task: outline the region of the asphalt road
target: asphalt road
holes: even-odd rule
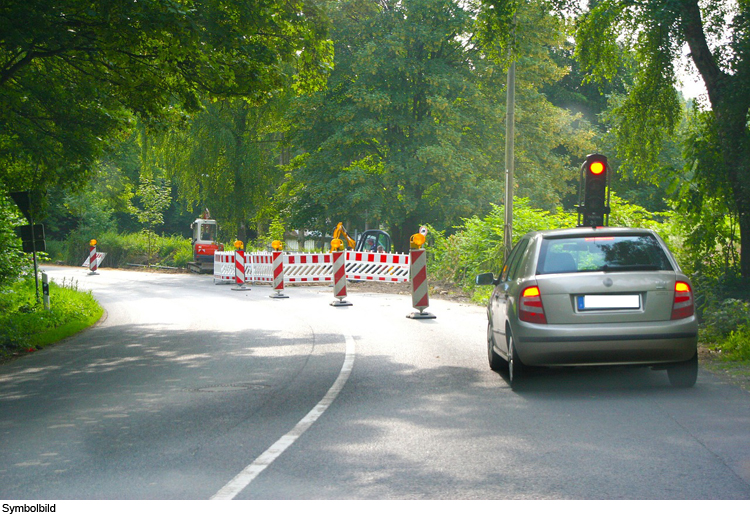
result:
[[[535,371],[523,391],[511,392],[504,378],[488,369],[485,345],[486,316],[483,308],[433,299],[429,310],[438,318],[419,321],[405,318],[412,310],[409,296],[350,292],[351,308],[331,307],[332,287],[286,288],[290,299],[270,299],[270,286],[252,286],[249,291],[234,291],[230,285],[216,285],[210,276],[157,274],[103,269],[94,277],[81,268],[48,267],[49,276],[92,290],[108,312],[100,324],[62,343],[0,367],[0,500],[128,499],[750,499],[750,395],[702,370],[694,389],[671,389],[665,372],[636,368]]]

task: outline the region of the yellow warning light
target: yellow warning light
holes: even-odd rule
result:
[[[418,234],[415,234],[410,237],[410,241],[412,248],[419,249],[424,244],[426,240],[425,236],[421,233],[416,233]]]
[[[282,242],[278,240],[274,240],[271,245],[272,245],[272,248],[277,251],[281,250],[282,246]]]
[[[97,245],[97,241],[96,239],[92,239],[91,241],[90,239],[90,244],[91,246],[95,246]]]
[[[234,246],[236,250],[242,250],[244,246],[243,242],[239,240],[238,240],[234,242]]]
[[[604,173],[606,168],[605,167],[604,163],[603,163],[599,161],[594,161],[594,162],[590,164],[589,169],[590,172],[595,175],[600,175]]]
[[[331,246],[332,250],[337,251],[341,251],[341,250],[343,246],[343,241],[337,238],[331,240]]]

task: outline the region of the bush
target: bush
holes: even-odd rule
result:
[[[14,284],[2,292],[0,318],[0,356],[19,350],[38,348],[68,336],[96,322],[102,316],[102,309],[94,299],[90,292],[79,292],[75,283],[64,286],[51,282],[50,287],[51,309],[47,310],[36,300],[36,286],[33,278],[27,278]]]
[[[16,211],[16,207],[10,203],[9,199],[5,198],[5,194],[4,189],[0,188],[0,215],[4,219],[0,223],[0,263],[0,287],[7,285],[15,281],[25,271],[25,263],[29,261],[22,252],[20,239],[16,235],[14,228],[26,223]]]
[[[728,338],[737,329],[750,326],[750,303],[737,299],[729,298],[713,304],[703,310],[703,322],[701,330],[701,341],[708,343],[719,343]]]
[[[149,242],[149,234],[145,232],[122,234],[114,232],[104,232],[97,239],[97,250],[107,254],[101,267],[124,267],[130,264],[146,264],[175,267],[184,267],[186,263],[192,260],[192,247],[190,239],[184,238],[176,235],[170,236],[161,236],[152,234]],[[84,262],[88,255],[90,239],[74,231],[64,243],[55,243],[51,247],[55,249],[55,255],[59,255],[63,258],[57,258],[53,255],[51,260],[63,260],[66,264],[79,266]]]
[[[721,359],[725,361],[750,361],[750,324],[746,324],[732,331],[731,331],[728,337],[721,343],[720,347],[722,351]]]
[[[502,265],[504,256],[503,234],[504,228],[504,207],[493,204],[491,213],[483,219],[476,217],[465,219],[463,225],[457,227],[458,231],[454,234],[446,237],[443,232],[432,232],[431,272],[436,279],[455,282],[466,289],[472,289],[474,278],[478,273],[490,271],[497,274]],[[577,215],[559,210],[554,213],[531,207],[527,198],[519,198],[514,203],[513,239],[514,243],[524,234],[532,230],[552,229],[575,226]]]

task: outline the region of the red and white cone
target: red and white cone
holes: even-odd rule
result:
[[[235,280],[236,286],[231,289],[234,290],[245,290],[249,289],[245,284],[245,259],[246,253],[242,250],[239,249],[235,251]]]
[[[284,282],[283,259],[283,251],[272,251],[273,284],[274,294],[268,297],[278,299],[285,298],[290,298],[284,294]]]
[[[346,255],[345,251],[333,251],[332,258],[334,285],[334,296],[337,300],[330,302],[331,306],[350,306],[353,304],[345,300],[347,294],[346,289],[346,273],[345,269]]]
[[[422,249],[410,249],[410,282],[412,294],[412,301],[413,307],[419,311],[407,315],[408,318],[417,319],[433,319],[437,317],[430,313],[424,311],[429,305],[428,286],[426,268],[426,250]]]
[[[92,244],[90,245],[89,258],[89,264],[90,274],[97,274],[98,265],[97,262],[97,250],[96,246],[95,241],[92,240]]]

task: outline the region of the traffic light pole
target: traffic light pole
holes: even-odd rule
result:
[[[507,76],[506,128],[505,149],[505,205],[504,228],[503,242],[504,248],[504,261],[506,261],[512,248],[513,195],[514,181],[514,132],[515,110],[515,60],[513,60],[510,65]],[[515,13],[514,16],[514,29],[513,33],[515,39]]]

